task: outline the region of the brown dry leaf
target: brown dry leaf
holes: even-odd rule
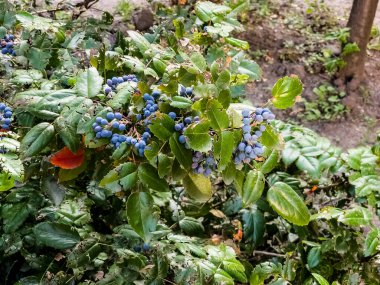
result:
[[[297,97],[296,95],[295,102],[301,102],[302,100],[302,98],[299,94]]]
[[[216,209],[212,209],[211,208],[210,213],[219,218],[224,218],[226,217],[224,213],[221,211]]]
[[[181,5],[185,5],[187,1],[185,0],[178,0],[178,4]]]
[[[95,281],[98,281],[104,279],[104,272],[102,271],[98,271],[95,275]]]
[[[211,238],[211,241],[213,245],[218,245],[220,244],[222,240],[222,236],[214,234]]]
[[[237,255],[240,255],[241,253],[240,249],[232,239],[227,239],[229,240],[225,240],[224,244],[228,246],[232,247]]]
[[[63,259],[64,258],[66,257],[60,252],[58,253],[57,253],[54,259],[54,260],[59,261]]]

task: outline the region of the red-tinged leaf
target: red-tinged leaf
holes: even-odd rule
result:
[[[71,152],[67,147],[64,147],[64,148],[53,155],[51,156],[50,161],[54,166],[57,166],[63,169],[73,169],[78,167],[83,163],[84,159],[84,150],[83,148],[79,149],[76,153]]]

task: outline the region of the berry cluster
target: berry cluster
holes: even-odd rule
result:
[[[265,122],[268,123],[273,120],[275,116],[269,109],[265,108],[256,108],[255,112],[252,115],[249,109],[245,109],[242,111],[243,121],[243,139],[238,145],[236,149],[234,158],[235,164],[250,163],[254,159],[261,156],[264,152],[262,144],[259,143],[258,140],[262,135],[266,128],[266,126],[261,124]],[[254,127],[254,130],[252,130],[252,123]]]
[[[144,132],[139,140],[133,137],[125,135],[125,131],[128,129],[125,123],[123,123],[123,117],[121,113],[117,112],[108,112],[105,118],[99,117],[96,118],[96,122],[92,126],[96,134],[96,138],[109,138],[112,145],[117,149],[124,141],[128,145],[133,145],[140,156],[143,156],[148,140],[151,136],[149,132]]]
[[[146,92],[143,96],[144,102],[145,100],[145,105],[143,109],[141,114],[136,114],[136,118],[139,122],[143,117],[145,118],[144,122],[147,127],[151,122],[148,118],[149,117],[153,117],[158,109],[158,106],[157,101],[160,96],[160,92],[158,90],[154,90],[151,95],[147,93]]]
[[[107,95],[112,91],[115,90],[118,85],[125,82],[138,82],[138,80],[136,76],[134,75],[125,75],[121,77],[114,77],[111,79],[107,79],[107,85],[104,90]]]
[[[7,106],[3,103],[0,103],[0,125],[1,129],[8,130],[10,126],[12,119],[12,114],[13,116],[12,110],[13,109]]]
[[[184,97],[187,96],[192,96],[193,94],[193,87],[186,87],[182,85],[179,85],[178,91],[179,95]]]
[[[13,50],[14,42],[14,35],[12,34],[8,34],[10,35],[5,35],[3,39],[0,40],[1,52],[3,54],[9,54],[15,56],[16,56],[16,52]]]
[[[199,122],[199,117],[197,116],[193,117],[189,116],[183,120],[183,124],[182,122],[177,122],[174,127],[175,131],[179,133],[180,135],[178,139],[181,144],[185,144],[185,148],[186,146],[188,149],[188,145],[186,143],[186,139],[183,133],[186,129],[188,125],[194,122],[195,123]],[[178,117],[177,116],[175,112],[170,112],[168,115],[174,120]]]
[[[211,153],[207,154],[204,154],[198,151],[197,151],[193,153],[193,155],[192,162],[193,160],[192,167],[193,171],[197,174],[202,174],[207,177],[207,176],[211,175],[212,171],[216,169],[217,165],[215,160],[212,154]]]

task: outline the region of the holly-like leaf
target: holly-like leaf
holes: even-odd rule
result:
[[[96,68],[92,67],[82,72],[77,76],[76,89],[79,95],[82,96],[90,98],[94,97],[99,94],[102,88],[103,79],[99,74]]]
[[[62,223],[50,222],[44,222],[38,224],[33,228],[33,232],[36,237],[36,240],[41,244],[58,249],[65,249],[70,248],[76,245],[80,241],[80,237],[77,231],[73,228],[68,225]]]
[[[372,219],[372,213],[367,209],[363,207],[357,206],[355,207],[344,211],[343,215],[341,215],[337,220],[349,226],[353,226],[356,227],[369,225]]]
[[[192,154],[191,150],[185,148],[183,144],[181,144],[178,140],[178,134],[173,134],[173,136],[169,139],[169,143],[171,150],[173,153],[178,162],[180,163],[183,168],[187,170],[190,169],[192,162]]]
[[[272,90],[272,94],[273,98],[272,100],[273,104],[276,108],[283,109],[290,107],[295,103],[296,97],[301,95],[303,89],[302,84],[299,78],[296,76],[289,77],[287,76],[278,80],[274,86]]]
[[[212,195],[212,191],[211,182],[208,178],[203,175],[199,175],[189,172],[187,176],[184,177],[182,181],[186,191],[189,195],[191,197],[198,202],[205,202],[210,199]]]
[[[153,210],[154,205],[152,196],[146,192],[135,192],[130,195],[127,201],[127,214],[128,222],[135,231],[145,242],[149,242],[152,236],[152,232],[156,231],[157,221],[157,217],[154,215]]]
[[[124,191],[129,189],[135,185],[137,181],[137,166],[131,162],[127,162],[120,165],[113,169],[100,181],[99,186],[104,187],[114,192],[118,192],[124,190]]]
[[[224,110],[222,105],[216,100],[209,100],[207,104],[207,109],[206,114],[210,121],[211,127],[216,130],[223,130],[229,127],[229,120],[227,112]]]
[[[294,224],[301,226],[307,225],[310,219],[310,215],[308,209],[299,195],[288,185],[282,182],[276,182],[269,190],[267,194],[267,199],[272,208],[281,216],[288,221]]]
[[[185,135],[188,139],[188,143],[191,148],[197,151],[204,152],[211,150],[212,146],[212,142],[211,138],[209,134],[210,126],[210,122],[208,121],[203,121],[203,122],[192,124],[188,126],[184,133]]]
[[[46,147],[54,136],[54,126],[46,122],[43,122],[33,127],[25,136],[21,142],[20,149],[24,157],[29,157],[33,156],[37,154]]]
[[[253,170],[250,170],[247,174],[243,185],[242,198],[243,206],[246,207],[251,205],[255,203],[261,196],[263,192],[265,184],[265,178],[262,172]]]
[[[217,159],[219,159],[218,168],[221,172],[225,169],[232,159],[232,155],[235,148],[235,146],[234,133],[230,131],[222,131],[219,136],[218,140],[214,143],[214,154]]]
[[[149,127],[151,132],[158,138],[163,141],[166,141],[171,137],[174,132],[174,122],[168,115],[159,113],[156,117],[156,118],[152,120],[152,123]]]
[[[147,187],[153,190],[161,192],[168,192],[169,190],[169,186],[166,180],[159,177],[158,173],[156,168],[147,163],[144,163],[139,166],[138,171],[138,176],[141,182]]]
[[[65,144],[70,150],[71,151],[75,153],[77,152],[80,146],[81,142],[81,136],[77,135],[76,131],[76,127],[70,124],[70,122],[65,118],[61,116],[59,116],[54,122],[55,128],[58,133]]]

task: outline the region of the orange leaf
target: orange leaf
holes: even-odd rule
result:
[[[50,161],[54,166],[57,166],[63,169],[73,169],[78,167],[83,163],[84,159],[84,150],[83,148],[79,149],[76,153],[71,152],[67,147],[64,147],[64,148],[57,152],[51,156]]]

